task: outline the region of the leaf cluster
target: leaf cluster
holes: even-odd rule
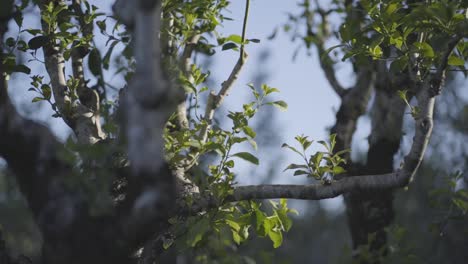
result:
[[[317,141],[317,143],[323,146],[326,151],[319,151],[313,154],[309,155],[306,152],[309,147],[313,144],[314,140],[309,140],[307,136],[296,136],[295,139],[299,144],[301,148],[298,149],[285,143],[281,146],[284,148],[288,148],[300,156],[305,162],[301,164],[289,164],[284,171],[289,170],[294,170],[294,176],[303,175],[307,175],[307,177],[312,177],[323,182],[325,184],[330,184],[334,175],[338,175],[347,172],[343,167],[347,160],[343,158],[343,154],[348,153],[350,150],[343,150],[336,152],[334,150],[336,143],[336,134],[331,134],[328,142],[322,141]]]

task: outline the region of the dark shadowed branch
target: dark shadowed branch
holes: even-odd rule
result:
[[[129,183],[128,194],[125,202],[122,223],[127,237],[136,243],[145,241],[162,227],[158,224],[166,221],[175,204],[176,191],[174,178],[165,160],[163,150],[164,150],[163,131],[168,118],[175,110],[179,100],[183,95],[183,91],[172,88],[161,63],[161,44],[159,37],[161,22],[161,1],[117,1],[113,11],[120,17],[128,17],[132,21],[124,21],[133,26],[134,55],[136,62],[136,71],[124,99],[125,103],[125,120],[124,124],[128,146],[128,156],[131,163],[131,174],[128,179]]]

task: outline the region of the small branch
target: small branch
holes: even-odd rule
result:
[[[208,132],[211,126],[212,121],[216,110],[223,102],[225,98],[229,93],[233,85],[238,78],[241,71],[249,55],[245,52],[244,45],[246,33],[247,21],[249,10],[250,0],[246,0],[246,5],[243,23],[242,35],[241,38],[241,45],[239,58],[237,62],[231,72],[227,80],[222,83],[221,91],[216,95],[212,91],[209,96],[205,111],[205,116],[204,116],[206,123],[204,127],[200,130],[199,137],[202,142],[206,142]]]
[[[320,65],[325,74],[326,77],[330,85],[337,95],[341,98],[343,97],[346,91],[344,87],[340,84],[336,77],[336,74],[333,65],[333,61],[324,47],[324,40],[316,36],[312,29],[312,25],[313,21],[312,19],[307,19],[307,34],[315,38],[316,40],[316,45],[318,52]],[[323,38],[328,38],[329,33],[328,33],[326,28],[327,26],[327,17],[328,13],[321,9],[319,5],[318,1],[315,1],[317,6],[317,10],[322,20],[322,26],[323,26],[322,30]]]
[[[191,72],[191,66],[192,62],[191,58],[193,51],[199,40],[201,36],[200,34],[194,34],[189,40],[186,45],[181,58],[180,63],[180,67],[183,73],[189,82],[193,82],[193,77],[190,72]],[[189,122],[187,118],[187,110],[185,98],[177,107],[177,118],[179,126],[184,129],[189,129]]]
[[[449,58],[456,46],[463,37],[461,36],[456,36],[451,40],[449,41],[447,45],[447,49],[445,51],[442,55],[441,59],[441,63],[437,69],[434,75],[435,79],[439,80],[443,79],[448,66],[448,60]]]
[[[326,77],[330,85],[337,95],[341,98],[343,97],[346,91],[344,87],[340,84],[336,77],[334,68],[333,67],[332,60],[329,55],[326,51],[323,46],[323,44],[317,44],[320,65],[325,74]]]
[[[250,5],[250,0],[246,0],[246,4],[244,16],[243,25],[242,31],[241,40],[240,58],[243,58],[244,56],[244,44],[245,40],[247,23],[249,11]]]
[[[239,58],[230,75],[228,79],[222,83],[222,86],[220,91],[217,95],[213,92],[210,93],[207,103],[205,111],[205,117],[206,124],[200,131],[199,138],[203,141],[201,142],[206,142],[208,132],[211,126],[212,121],[214,117],[214,114],[216,110],[223,102],[225,98],[229,93],[233,86],[234,82],[238,79],[239,75],[248,56],[244,50],[244,56]]]

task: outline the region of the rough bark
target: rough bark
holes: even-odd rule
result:
[[[63,56],[63,50],[59,49],[60,45],[49,38],[43,47],[45,67],[50,78],[51,86],[56,106],[66,124],[72,129],[76,136],[79,143],[86,144],[93,144],[105,138],[106,136],[101,129],[99,113],[99,96],[95,91],[88,89],[85,85],[84,75],[82,67],[82,57],[75,51],[73,55],[73,69],[74,77],[80,82],[76,92],[80,100],[73,100],[72,93],[76,93],[67,86],[65,74],[65,60]],[[42,27],[45,32],[50,32],[51,36],[57,32],[51,32],[48,25],[42,20]],[[40,6],[42,11],[51,0],[43,0]]]
[[[137,241],[145,241],[162,229],[164,225],[154,223],[165,223],[171,211],[175,206],[176,191],[175,180],[164,157],[164,151],[163,131],[170,114],[174,112],[182,91],[172,89],[161,63],[161,44],[158,36],[161,24],[161,1],[118,1],[114,7],[115,14],[125,17],[129,10],[133,10],[129,24],[133,25],[134,48],[137,65],[136,71],[125,97],[125,129],[128,146],[128,156],[130,161],[131,173],[129,179],[128,192],[123,211],[126,235]],[[126,8],[121,10],[119,5]]]
[[[167,218],[175,203],[175,189],[174,178],[163,158],[162,133],[167,117],[175,108],[176,94],[164,77],[164,73],[160,65],[160,51],[156,39],[159,31],[160,5],[159,0],[153,3],[126,1],[131,5],[137,5],[135,17],[136,43],[142,48],[140,54],[136,54],[138,67],[136,77],[129,90],[127,98],[127,119],[124,125],[127,129],[129,153],[131,161],[131,176],[129,180],[129,195],[123,210],[116,212],[110,203],[108,210],[97,215],[90,210],[93,202],[89,195],[81,186],[82,181],[88,180],[75,172],[70,164],[62,160],[63,153],[67,151],[46,127],[24,118],[18,114],[8,98],[6,77],[2,64],[0,67],[0,154],[6,161],[16,178],[21,191],[25,196],[44,240],[42,262],[47,264],[64,263],[135,263],[132,253],[166,222]],[[63,107],[65,121],[74,129],[80,142],[86,144],[96,142],[88,139],[92,133],[84,129],[86,136],[80,141],[80,121],[85,128],[89,122],[89,116],[75,116],[83,112],[68,112],[70,104],[78,109],[83,106],[73,104],[67,94],[67,89],[63,73],[64,62],[59,50],[54,47],[45,47],[46,63],[51,79],[58,107]],[[2,21],[2,40],[8,20]],[[155,45],[148,45],[148,36],[152,36],[150,43]]]
[[[389,74],[385,64],[380,63],[378,69],[375,87],[375,93],[374,104],[370,110],[372,127],[369,139],[369,147],[366,165],[362,172],[366,174],[378,174],[389,173],[393,171],[394,157],[399,148],[402,135],[403,118],[406,107],[405,103],[397,94],[397,90],[409,86],[409,78],[398,78]],[[346,197],[348,220],[353,241],[353,248],[357,248],[362,245],[366,245],[370,243],[371,252],[378,254],[385,254],[386,240],[387,242],[385,229],[392,221],[394,217],[393,202],[393,190],[387,189],[388,190],[351,192]],[[369,236],[374,234],[372,241],[369,241]]]

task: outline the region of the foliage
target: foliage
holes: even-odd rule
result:
[[[203,173],[194,179],[202,193],[221,202],[232,193],[232,187],[235,182],[234,168],[239,159],[258,165],[260,160],[250,152],[244,151],[233,153],[233,147],[246,142],[256,150],[256,133],[249,123],[261,107],[274,106],[285,111],[288,105],[283,101],[268,100],[268,96],[280,91],[263,83],[258,91],[253,85],[249,84],[254,100],[244,104],[241,111],[229,111],[228,117],[232,122],[232,127],[228,130],[212,124],[197,112],[202,107],[209,88],[205,84],[210,71],[193,62],[188,69],[181,69],[178,65],[180,53],[190,45],[195,45],[194,50],[197,54],[214,55],[220,47],[222,51],[232,49],[239,52],[239,46],[260,42],[254,38],[249,39],[237,34],[223,36],[215,30],[228,18],[222,13],[228,5],[227,1],[200,0],[196,1],[163,1],[164,15],[163,20],[168,26],[163,28],[162,36],[169,45],[164,56],[164,62],[171,72],[174,83],[181,86],[195,103],[189,117],[189,124],[187,128],[176,127],[176,114],[171,117],[164,134],[166,158],[172,168],[197,165],[208,154],[217,156],[214,163],[203,169]],[[41,10],[42,25],[36,28],[23,28],[23,12],[32,6],[28,1],[23,1],[15,7],[15,19],[18,35],[6,39],[7,55],[2,59],[8,74],[19,72],[31,75],[31,92],[37,93],[32,102],[48,102],[54,112],[53,117],[61,118],[80,100],[78,89],[80,81],[75,74],[68,76],[65,95],[71,99],[65,109],[59,110],[53,96],[51,80],[44,75],[42,70],[34,74],[28,64],[16,64],[17,58],[24,55],[29,58],[28,63],[44,64],[38,52],[51,46],[62,54],[66,64],[77,63],[75,53],[88,64],[83,64],[89,74],[86,83],[95,82],[91,89],[97,90],[101,97],[100,107],[104,128],[111,140],[118,136],[119,130],[115,118],[120,103],[106,94],[116,89],[106,77],[109,73],[122,76],[129,83],[135,70],[135,60],[132,54],[132,39],[127,29],[114,17],[102,13],[98,7],[85,0],[78,7],[63,1],[50,1],[45,4],[32,4]],[[214,239],[227,247],[232,243],[239,244],[247,240],[251,232],[271,240],[275,249],[282,244],[283,234],[293,226],[288,214],[297,212],[287,207],[286,199],[279,202],[270,201],[272,214],[266,213],[260,203],[253,201],[228,204],[195,216],[174,218],[170,220],[173,232],[164,239],[164,249],[175,243],[180,248],[201,248]],[[70,187],[81,186],[93,206],[90,210],[97,215],[106,213],[103,208],[112,203],[112,198],[105,190],[112,180],[110,176],[115,169],[126,165],[127,159],[121,146],[112,146],[107,144],[79,145],[70,137],[66,144],[62,158],[75,168],[76,173],[89,176],[82,178],[70,177]],[[96,46],[97,33],[106,40],[104,50]],[[200,35],[200,40],[195,43],[190,42],[194,35]],[[188,195],[184,200],[189,206],[194,200]],[[201,134],[208,126],[207,139],[202,139]],[[215,35],[216,42],[212,43],[211,33]]]
[[[285,199],[270,202],[269,208],[256,201],[228,202],[236,182],[236,169],[240,160],[259,165],[260,159],[253,153],[257,149],[256,134],[251,124],[256,114],[264,107],[273,106],[281,110],[287,110],[287,102],[270,99],[279,89],[263,84],[259,87],[248,84],[253,97],[252,101],[244,103],[241,110],[230,110],[227,116],[233,126],[224,129],[206,114],[218,107],[225,94],[208,91],[215,87],[208,87],[209,69],[191,60],[195,55],[222,56],[229,50],[239,52],[241,61],[248,46],[261,42],[256,38],[246,37],[248,1],[242,31],[224,36],[217,31],[228,18],[224,14],[230,3],[226,0],[166,1],[162,5],[162,21],[164,25],[160,34],[163,55],[162,59],[173,86],[184,90],[188,107],[188,125],[180,125],[180,113],[173,113],[164,130],[165,157],[172,170],[184,170],[183,178],[198,188],[198,193],[182,197],[183,208],[196,204],[198,196],[209,197],[216,205],[208,210],[189,215],[178,215],[171,218],[169,231],[162,237],[164,249],[191,250],[200,262],[225,257],[227,249],[236,247],[249,240],[253,234],[270,239],[275,249],[281,246],[284,236],[292,227],[290,215],[298,212],[289,208]],[[70,177],[69,187],[80,186],[93,206],[89,208],[93,215],[101,215],[119,192],[109,193],[106,187],[119,180],[113,179],[112,174],[128,166],[128,160],[124,152],[125,142],[116,142],[123,132],[119,126],[119,108],[125,105],[116,98],[116,92],[130,83],[135,71],[136,61],[133,55],[134,43],[131,36],[131,28],[125,28],[115,16],[103,14],[98,7],[84,0],[79,4],[62,1],[23,1],[15,3],[14,20],[19,34],[5,38],[6,54],[1,58],[7,74],[21,73],[29,75],[31,87],[28,91],[35,93],[32,103],[47,102],[53,111],[53,117],[65,119],[80,101],[84,101],[80,89],[85,85],[99,94],[98,110],[108,142],[86,146],[78,144],[71,138],[65,143],[62,158],[72,166],[76,175],[86,175],[86,177]],[[295,38],[300,38],[307,49],[316,46],[322,50],[321,61],[332,66],[335,62],[329,55],[332,51],[356,65],[368,64],[370,60],[385,61],[389,64],[389,71],[396,74],[418,68],[412,80],[419,84],[436,71],[443,62],[447,39],[457,34],[466,34],[468,11],[467,1],[450,1],[446,0],[425,2],[361,0],[358,8],[333,0],[327,12],[316,3],[317,9],[307,0],[299,4],[303,13],[296,15],[290,14],[288,23],[283,28]],[[300,149],[287,144],[282,145],[300,156],[305,163],[288,165],[285,170],[294,170],[294,175],[307,175],[326,185],[333,184],[335,175],[344,174],[347,161],[343,156],[350,150],[336,148],[336,134],[332,134],[328,142],[317,141],[325,150],[309,154],[308,150],[314,141],[303,135],[295,137]],[[54,91],[53,77],[31,67],[31,63],[46,64],[41,58],[41,49],[45,55],[50,49],[60,53],[67,66],[81,62],[82,69],[67,76],[64,95]],[[468,210],[468,194],[465,189],[456,190],[456,178],[450,182],[450,189],[433,190],[434,194],[443,195],[450,205],[450,218],[454,210],[464,216]],[[447,60],[450,69],[466,72],[465,64],[468,53],[467,43],[463,36]],[[24,14],[29,7],[39,9],[41,13],[41,26],[24,28]],[[332,13],[341,15],[352,12],[355,17],[348,16],[334,31],[330,29],[327,16]],[[410,104],[409,87],[404,87],[397,93],[410,108],[413,117],[417,119],[420,109]],[[335,35],[340,43],[326,50],[323,45]],[[119,87],[112,85],[109,75],[123,77]],[[69,98],[61,110],[58,105],[56,95]],[[104,48],[100,48],[95,33],[106,39]],[[213,162],[205,167],[198,166],[211,155]],[[305,25],[307,34],[300,34],[298,28]],[[204,114],[198,113],[203,107],[207,109]],[[29,63],[21,63],[23,55]],[[237,152],[239,146],[244,148]],[[249,145],[253,150],[247,151]]]
[[[307,158],[306,151],[312,144],[313,140],[308,140],[308,136],[296,136],[295,139],[301,145],[302,151],[297,150],[297,149],[285,143],[281,146],[292,150],[303,158],[305,162],[304,164],[289,164],[285,170],[295,170],[294,176],[301,175],[306,175],[309,177],[313,177],[317,180],[320,180],[327,184],[331,184],[334,175],[337,175],[346,172],[344,168],[340,164],[346,164],[346,160],[341,155],[350,151],[347,150],[334,151],[336,143],[336,134],[332,134],[330,137],[330,143],[323,141],[316,142],[320,144],[326,149],[326,152],[317,152]],[[325,161],[325,165],[321,165],[324,163]]]

